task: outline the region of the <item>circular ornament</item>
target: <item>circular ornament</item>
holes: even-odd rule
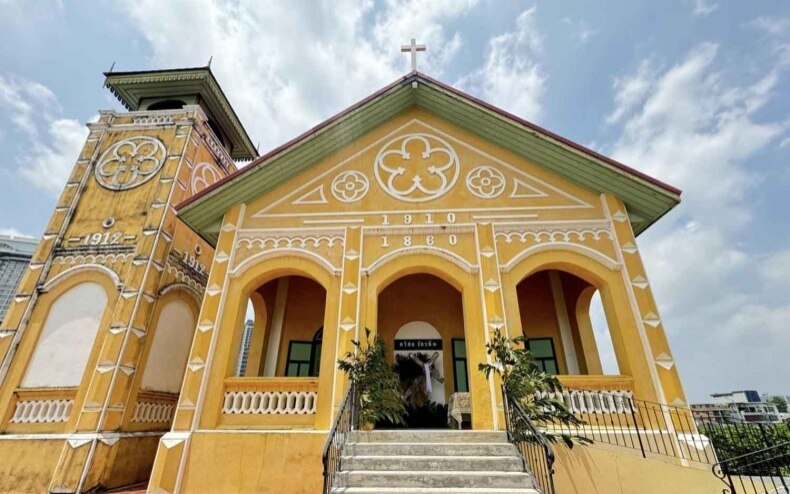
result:
[[[407,202],[424,202],[439,198],[449,191],[455,184],[460,173],[460,164],[457,154],[448,142],[434,135],[422,133],[414,133],[397,137],[383,146],[376,157],[374,168],[377,181],[385,192],[396,199]]]
[[[166,157],[166,150],[162,142],[155,138],[144,136],[138,136],[117,142],[104,152],[100,158],[95,170],[95,176],[98,183],[105,188],[118,191],[131,189],[143,184],[149,180],[161,169]]]
[[[466,178],[466,184],[469,191],[475,196],[486,199],[492,199],[498,197],[505,190],[506,184],[506,180],[503,174],[497,169],[491,166],[483,165],[475,168],[469,172]]]
[[[203,251],[202,247],[200,244],[196,244],[194,248],[194,251],[197,256],[201,255]]]
[[[190,181],[190,186],[192,194],[196,194],[216,182],[220,179],[220,175],[214,166],[206,162],[202,162],[196,165],[195,165],[192,171]]]
[[[107,217],[102,223],[102,227],[106,229],[110,228],[114,225],[116,221],[114,217]]]
[[[331,185],[332,194],[340,201],[346,203],[355,202],[363,198],[366,194],[369,188],[369,182],[366,176],[360,172],[355,170],[348,170],[337,175]]]

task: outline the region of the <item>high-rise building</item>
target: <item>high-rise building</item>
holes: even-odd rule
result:
[[[36,239],[16,236],[0,235],[0,321],[1,323],[13,299],[19,282],[27,267],[38,243]]]

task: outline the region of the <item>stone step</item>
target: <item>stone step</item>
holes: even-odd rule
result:
[[[352,431],[349,435],[347,441],[355,443],[459,443],[503,443],[508,440],[505,432],[492,431],[456,430],[432,430],[428,429],[422,430],[409,429],[407,430],[384,430],[362,431]]]
[[[541,494],[536,489],[530,488],[439,488],[411,487],[345,487],[343,488],[335,488],[330,492],[333,494]]]
[[[528,489],[533,487],[533,480],[529,474],[522,472],[479,471],[471,472],[449,471],[379,471],[358,470],[338,472],[336,487],[366,487],[373,488],[396,487],[455,488],[472,488],[476,487],[493,488],[513,488]]]
[[[442,456],[446,455],[455,456],[518,456],[518,451],[514,445],[506,442],[486,443],[435,443],[409,442],[387,443],[378,442],[374,443],[346,443],[343,449],[343,453],[349,456],[358,455],[381,456],[389,455],[398,456],[412,455],[417,456]]]
[[[341,461],[342,469],[348,471],[360,470],[377,471],[470,471],[523,472],[523,463],[520,457],[514,456],[383,456],[356,456],[344,456]]]

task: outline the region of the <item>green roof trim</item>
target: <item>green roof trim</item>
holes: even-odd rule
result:
[[[133,111],[139,108],[141,100],[148,98],[164,98],[191,95],[199,95],[200,103],[204,104],[213,119],[233,145],[231,158],[238,160],[249,160],[258,156],[258,152],[209,67],[125,72],[105,72],[105,85],[122,103],[128,109]]]
[[[250,202],[302,173],[391,119],[413,107],[423,109],[452,124],[526,159],[579,186],[597,193],[610,192],[624,201],[632,220],[639,220],[633,224],[636,235],[641,233],[680,202],[680,191],[605,157],[414,71],[291,141],[263,156],[245,168],[225,178],[178,206],[178,216],[208,241],[215,245],[224,212],[236,204]]]

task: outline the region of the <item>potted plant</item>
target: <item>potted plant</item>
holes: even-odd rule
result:
[[[491,357],[491,362],[479,364],[478,368],[489,380],[494,375],[500,378],[504,389],[513,399],[519,402],[531,421],[540,424],[558,424],[563,430],[573,429],[585,423],[573,415],[563,402],[550,398],[554,392],[562,391],[562,384],[556,376],[548,374],[542,370],[531,353],[525,348],[526,339],[522,336],[511,338],[505,337],[497,328],[492,338],[486,345],[487,354]],[[590,440],[582,436],[564,433],[547,435],[548,440],[555,441],[559,437],[571,448],[574,443],[589,444]]]
[[[346,373],[350,380],[356,383],[359,408],[359,415],[360,423],[366,428],[372,428],[377,421],[386,421],[393,424],[403,424],[405,409],[405,402],[400,386],[400,379],[386,361],[386,347],[378,334],[370,343],[370,330],[366,328],[364,341],[352,340],[354,351],[348,352],[343,359],[337,361],[339,369]]]

